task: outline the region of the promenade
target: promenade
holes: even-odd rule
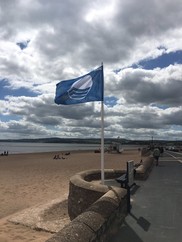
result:
[[[165,152],[159,161],[159,166],[155,166],[146,181],[137,181],[136,184],[137,191],[131,196],[132,206],[131,212],[127,216],[118,233],[112,238],[112,242],[178,242],[182,242],[182,153],[177,153]]]

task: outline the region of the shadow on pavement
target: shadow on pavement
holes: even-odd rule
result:
[[[150,224],[145,218],[141,217],[137,218],[134,214],[130,213],[130,216],[134,218],[139,226],[142,228],[143,228],[144,231],[148,231],[150,226]]]
[[[135,186],[132,186],[134,187],[130,190],[130,194],[133,195],[135,194],[140,187],[139,185],[135,184]]]
[[[117,242],[126,241],[127,238],[127,242],[143,242],[140,238],[135,232],[129,225],[126,221],[124,221],[121,227],[116,235],[112,237],[112,239],[108,242]]]
[[[125,220],[121,226],[119,230],[112,238],[109,242],[119,242],[123,241],[132,242],[143,242],[143,241],[133,229],[133,228],[129,226],[129,225]],[[127,215],[131,216],[142,229],[147,232],[148,231],[151,224],[145,218],[141,216],[138,219],[134,214],[130,213]]]

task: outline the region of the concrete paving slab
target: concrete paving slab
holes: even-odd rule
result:
[[[137,181],[138,191],[131,196],[132,206],[131,212],[127,216],[125,220],[117,234],[112,238],[112,242],[174,242],[182,242],[182,172],[182,165],[179,161],[175,160],[170,160],[165,156],[160,159],[159,166],[154,167],[149,177],[146,181]]]

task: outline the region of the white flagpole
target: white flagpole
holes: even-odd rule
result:
[[[101,184],[104,184],[104,179],[105,181],[104,174],[104,101],[103,99],[101,102]],[[104,78],[103,63],[102,63],[103,79],[103,98],[104,100]]]

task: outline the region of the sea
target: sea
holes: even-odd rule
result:
[[[53,152],[70,151],[74,151],[93,150],[97,150],[101,147],[100,146],[99,144],[86,144],[66,143],[38,143],[14,142],[0,142],[0,154],[3,154],[4,152],[8,152],[8,154],[13,154],[30,153],[49,152]],[[134,149],[139,147],[135,145],[123,145],[123,149]]]

